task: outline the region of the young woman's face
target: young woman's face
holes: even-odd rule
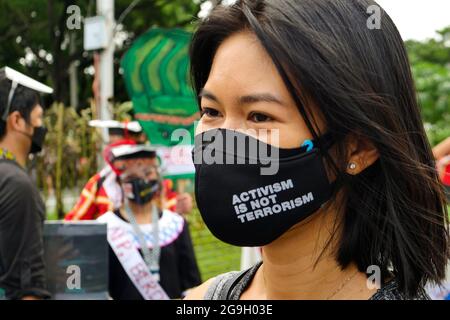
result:
[[[225,40],[218,49],[214,58],[209,77],[201,93],[201,105],[202,117],[197,128],[197,134],[211,129],[220,128],[244,131],[251,129],[255,130],[257,138],[281,148],[297,148],[306,140],[312,137],[300,113],[276,68],[269,56],[253,34],[248,32],[243,32],[233,35]],[[259,129],[266,129],[270,135],[276,129],[279,133],[279,142],[257,133]],[[324,129],[323,122],[318,115],[314,114],[320,130]],[[246,132],[251,135],[255,135],[250,132]]]
[[[118,161],[115,162],[114,165],[122,170],[121,179],[123,182],[127,182],[136,179],[151,180],[155,180],[159,179],[159,164],[157,158],[137,158],[139,159],[134,159]]]

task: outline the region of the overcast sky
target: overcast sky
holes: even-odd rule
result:
[[[435,31],[450,25],[450,0],[376,0],[390,16],[399,30],[404,40],[411,39],[422,40],[436,36],[435,35]]]
[[[450,0],[376,0],[380,6],[382,6],[392,19],[399,30],[404,40],[413,39],[420,40],[424,40],[428,38],[436,37],[436,31],[448,26],[450,26]],[[202,4],[202,9],[199,16],[204,18],[208,13],[212,7],[211,2],[207,1]],[[227,4],[235,2],[237,0],[222,0],[222,2]],[[192,0],[198,2],[201,0]]]

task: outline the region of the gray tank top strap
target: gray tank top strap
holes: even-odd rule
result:
[[[234,272],[230,272],[216,276],[208,288],[205,294],[204,299],[205,300],[220,300],[220,294],[223,289],[224,286],[229,280],[234,278],[236,274],[240,273],[239,272],[233,271]]]
[[[205,300],[239,300],[240,296],[250,283],[259,267],[261,266],[262,262],[261,262],[250,268],[239,272],[235,271],[226,273],[218,276],[213,280],[206,293],[204,297]]]

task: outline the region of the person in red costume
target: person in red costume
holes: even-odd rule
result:
[[[433,149],[433,153],[435,157],[436,161],[436,165],[440,179],[444,186],[447,194],[447,198],[450,202],[450,137],[449,137],[437,145]]]
[[[108,130],[110,143],[103,152],[103,156],[107,165],[99,172],[89,179],[82,191],[78,200],[72,209],[66,214],[65,219],[67,221],[92,220],[96,219],[105,213],[120,207],[122,203],[122,193],[119,185],[117,182],[117,174],[111,165],[111,148],[122,145],[131,144],[138,144],[145,143],[146,137],[141,128],[138,122],[131,122],[105,121],[95,120],[90,122],[90,126],[100,128],[107,128]],[[192,209],[192,198],[190,194],[186,193],[179,194],[172,189],[173,184],[171,180],[164,180],[163,183],[167,209],[182,214],[188,214]]]

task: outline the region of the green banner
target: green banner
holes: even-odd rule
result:
[[[192,34],[179,29],[164,29],[154,28],[138,38],[126,53],[121,62],[124,73],[124,77],[127,89],[132,102],[136,118],[140,123],[152,144],[168,146],[177,145],[179,141],[172,141],[171,136],[174,130],[185,127],[190,133],[189,139],[183,139],[185,144],[193,144],[194,123],[199,117],[197,102],[190,83],[188,50]]]

